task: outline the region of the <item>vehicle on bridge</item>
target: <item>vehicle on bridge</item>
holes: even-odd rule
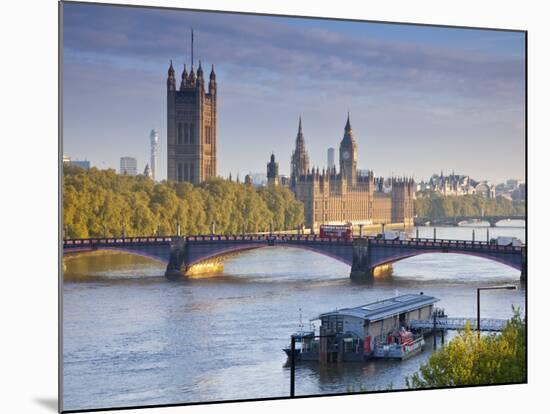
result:
[[[522,244],[521,240],[515,237],[508,237],[500,236],[498,237],[490,240],[490,244],[495,244],[499,246],[521,246]]]
[[[344,225],[320,225],[320,238],[334,238],[341,239],[352,240],[353,236],[353,229],[351,224]]]
[[[376,237],[377,239],[388,240],[407,240],[408,238],[408,234],[402,231],[386,231],[382,233],[379,233]]]

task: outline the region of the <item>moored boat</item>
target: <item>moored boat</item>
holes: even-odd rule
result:
[[[289,358],[295,357],[295,361],[342,362],[358,362],[367,360],[371,358],[395,358],[403,360],[417,354],[422,351],[424,344],[423,336],[412,332],[407,329],[409,320],[429,319],[434,311],[434,305],[440,299],[421,294],[409,294],[397,296],[355,307],[340,309],[322,314],[311,321],[320,320],[321,324],[317,334],[314,330],[305,332],[301,330],[291,335],[295,344],[293,356],[290,346],[283,349]]]

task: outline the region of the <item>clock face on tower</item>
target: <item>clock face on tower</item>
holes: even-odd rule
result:
[[[344,160],[348,160],[350,157],[350,153],[348,151],[344,151],[342,155]]]

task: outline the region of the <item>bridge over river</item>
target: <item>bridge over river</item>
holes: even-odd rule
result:
[[[413,223],[417,226],[427,225],[438,226],[444,226],[453,225],[455,226],[464,224],[480,222],[488,222],[491,227],[495,227],[498,225],[505,226],[507,221],[513,221],[521,220],[525,221],[525,215],[509,215],[505,216],[465,216],[443,217],[416,217]]]
[[[152,258],[165,264],[167,278],[176,278],[187,273],[195,265],[203,263],[221,262],[226,258],[244,251],[270,246],[294,247],[304,249],[331,257],[350,266],[350,277],[360,279],[372,279],[376,267],[426,253],[455,253],[481,257],[511,266],[521,272],[521,280],[525,280],[527,275],[526,256],[526,245],[518,246],[505,246],[479,241],[416,238],[405,240],[386,240],[373,237],[357,237],[350,239],[322,237],[315,235],[245,234],[243,235],[218,235],[151,237],[68,239],[63,241],[63,255],[99,250],[109,250],[120,251]]]

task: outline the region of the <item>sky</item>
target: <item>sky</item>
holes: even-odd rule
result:
[[[489,180],[496,184],[510,178],[525,178],[525,37],[521,32],[343,21],[84,4],[64,3],[63,30],[63,153],[75,160],[87,159],[97,168],[118,168],[121,156],[135,156],[140,172],[149,161],[149,133],[154,127],[160,134],[159,179],[166,178],[166,80],[170,59],[174,62],[178,86],[184,64],[191,61],[190,31],[194,29],[195,61],[201,60],[207,76],[214,63],[218,87],[218,174],[225,177],[265,171],[271,152],[275,154],[281,174],[288,174],[300,115],[311,166],[326,167],[328,147],[339,148],[348,112],[358,149],[358,168],[373,170],[376,176],[413,176],[417,182],[439,172],[464,174],[478,180]]]

